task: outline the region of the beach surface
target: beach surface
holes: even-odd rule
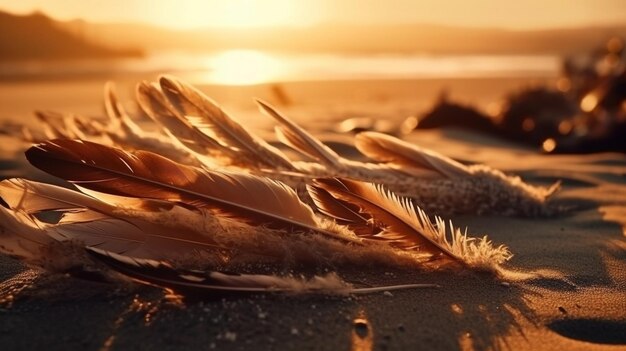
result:
[[[275,295],[193,297],[181,302],[157,288],[128,284],[114,285],[62,276],[51,276],[26,267],[9,257],[0,257],[0,350],[50,349],[115,350],[139,349],[296,350],[398,350],[415,349],[438,350],[624,350],[626,343],[626,155],[615,153],[584,155],[547,155],[491,137],[457,130],[414,131],[403,138],[465,162],[483,163],[520,176],[529,183],[548,186],[560,180],[561,188],[554,200],[570,211],[556,218],[514,218],[498,216],[459,216],[452,218],[456,226],[467,227],[471,233],[486,234],[497,244],[507,244],[514,256],[505,268],[519,272],[545,272],[544,278],[504,283],[491,277],[465,272],[420,273],[387,269],[370,269],[352,272],[350,279],[369,286],[417,283],[439,283],[439,288],[406,290],[355,296]],[[345,155],[355,155],[351,134],[332,133],[339,120],[350,117],[384,118],[395,124],[430,107],[442,89],[449,89],[452,96],[486,109],[502,96],[503,92],[541,82],[516,79],[468,79],[372,82],[291,83],[281,86],[294,103],[280,108]],[[94,116],[101,114],[101,81],[29,82],[0,84],[0,118],[20,118],[35,126],[32,109],[51,109]],[[264,128],[268,136],[272,121],[257,112],[251,98],[258,97],[277,102],[269,86],[233,87],[203,86],[203,90],[252,127]],[[50,180],[27,165],[21,153],[26,146],[7,136],[1,136],[2,178],[17,176]],[[132,84],[120,79],[120,96],[131,101]]]

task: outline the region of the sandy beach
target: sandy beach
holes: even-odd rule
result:
[[[420,273],[388,269],[354,270],[347,279],[369,285],[416,283],[437,283],[441,288],[407,290],[354,296],[294,296],[273,294],[242,296],[191,297],[182,302],[167,297],[161,289],[130,284],[114,285],[63,276],[50,276],[26,267],[9,257],[0,257],[0,349],[7,350],[49,349],[118,350],[138,349],[295,350],[509,350],[623,350],[626,345],[626,155],[617,153],[582,155],[547,155],[491,137],[452,129],[412,132],[402,138],[467,163],[481,163],[518,175],[531,184],[548,186],[560,180],[562,187],[553,200],[569,210],[566,214],[551,218],[516,218],[497,216],[460,216],[452,218],[457,226],[470,228],[473,233],[486,234],[496,243],[508,245],[514,256],[505,268],[518,272],[550,271],[549,278],[504,283],[488,276],[464,272]],[[364,116],[389,119],[393,124],[429,109],[441,91],[447,88],[455,99],[472,103],[486,110],[507,91],[550,80],[502,79],[480,79],[287,83],[281,86],[294,104],[280,109],[300,122],[316,116],[310,130],[334,147],[341,154],[354,156],[353,135],[332,133],[334,123],[343,118]],[[0,119],[21,118],[33,126],[32,109],[49,109],[95,116],[101,115],[102,80],[67,82],[25,82],[0,84]],[[272,121],[257,112],[251,97],[277,101],[267,85],[240,87],[201,86],[202,90],[251,127],[269,130]],[[21,153],[26,146],[7,136],[1,136],[2,178],[17,176],[50,180],[27,165]],[[133,83],[120,78],[117,85],[123,100],[131,102]]]

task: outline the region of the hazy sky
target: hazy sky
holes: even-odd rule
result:
[[[321,22],[377,24],[382,23],[431,23],[464,26],[483,26],[528,29],[538,28],[622,23],[626,25],[626,1],[621,0],[448,0],[230,0],[74,0],[0,0],[0,9],[18,13],[26,13],[41,10],[59,19],[83,18],[91,21],[104,22],[143,22],[178,28],[187,28],[213,26],[309,25]]]

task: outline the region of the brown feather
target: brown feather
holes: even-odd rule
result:
[[[75,137],[65,128],[64,121],[64,116],[60,113],[55,112],[51,111],[35,111],[36,118],[40,121],[42,126],[44,130],[44,133],[47,138],[65,138],[69,139]]]
[[[11,179],[0,182],[0,196],[9,206],[10,212],[5,213],[21,224],[19,232],[31,233],[28,238],[49,237],[59,241],[77,240],[82,242],[87,246],[95,246],[119,253],[131,253],[138,257],[163,257],[175,252],[188,252],[192,250],[210,250],[221,249],[211,237],[200,233],[193,229],[176,226],[165,227],[139,218],[133,218],[112,206],[79,192],[57,186],[20,179]],[[51,211],[64,213],[57,223],[40,223],[35,216]],[[173,205],[168,210],[161,206],[156,210],[161,215],[173,210]],[[40,230],[40,236],[35,236],[29,226]],[[181,209],[177,209],[176,215],[188,215]],[[31,221],[20,220],[22,215],[27,215]]]
[[[118,98],[115,89],[115,85],[111,82],[106,82],[104,90],[104,105],[106,113],[114,127],[122,126],[126,133],[129,133],[133,135],[140,135],[142,131],[140,127],[134,123],[123,107]]]
[[[340,156],[335,152],[287,117],[281,114],[274,108],[264,101],[257,99],[257,102],[262,111],[279,122],[282,125],[275,128],[277,136],[281,142],[310,157],[326,165],[337,168],[342,166]]]
[[[350,284],[343,281],[340,277],[333,273],[322,276],[314,276],[310,279],[274,275],[225,273],[214,271],[187,270],[176,268],[167,262],[161,261],[141,259],[124,255],[120,255],[95,248],[88,248],[87,252],[93,257],[106,264],[113,269],[143,284],[151,284],[189,293],[281,293],[331,293],[336,294],[381,292],[391,290],[422,288],[434,288],[440,286],[433,284],[413,284],[359,288],[355,288]]]
[[[369,237],[380,232],[382,228],[378,227],[371,219],[373,218],[367,213],[360,213],[359,206],[352,203],[335,198],[326,190],[320,187],[307,185],[308,192],[317,208],[321,213],[334,219],[340,224],[346,225],[359,236]],[[326,179],[326,181],[332,182],[336,182],[339,187],[343,186],[337,179]]]
[[[16,178],[12,179],[6,179],[0,182],[0,197],[9,205],[7,206],[13,210],[30,214],[47,211],[58,211],[71,210],[81,208],[89,208],[103,213],[112,211],[112,207],[94,198],[85,195],[76,191],[52,185],[30,181],[23,179]]]
[[[391,163],[403,167],[422,169],[433,171],[450,178],[468,176],[472,176],[467,167],[460,163],[440,154],[430,150],[422,148],[385,134],[373,132],[364,132],[357,135],[355,140],[355,144],[359,151],[365,155],[378,161]]]
[[[179,141],[186,147],[193,151],[202,155],[211,150],[218,150],[231,156],[233,155],[232,150],[223,146],[210,137],[193,129],[186,120],[184,116],[179,114],[177,110],[171,107],[162,92],[156,87],[150,84],[144,82],[137,85],[136,94],[138,104],[149,117],[162,126],[172,139]]]
[[[450,252],[433,237],[428,232],[434,229],[431,223],[424,217],[418,218],[411,203],[405,199],[396,198],[393,194],[388,193],[372,184],[346,179],[316,179],[312,187],[324,189],[335,198],[358,206],[361,212],[369,214],[374,222],[381,224],[386,230],[375,237],[383,240],[387,239],[395,246],[407,249],[417,247],[420,251],[436,255],[443,255],[455,261],[463,262]]]
[[[87,248],[88,253],[109,266],[113,269],[134,279],[141,283],[148,283],[184,292],[206,293],[211,292],[247,293],[256,292],[310,292],[315,293],[330,292],[346,294],[353,291],[352,286],[344,282],[340,278],[333,274],[323,277],[315,276],[310,280],[272,275],[224,273],[213,271],[203,271],[177,269],[167,262],[143,259],[121,255],[95,248]]]
[[[179,202],[192,206],[209,209],[214,213],[253,225],[263,225],[277,229],[318,232],[345,241],[356,241],[317,228],[317,222],[311,209],[300,201],[294,190],[279,182],[246,174],[209,171],[179,164],[155,154],[143,151],[129,152],[89,142],[70,140],[53,140],[31,147],[26,153],[26,157],[35,167],[85,188],[95,191],[118,196],[139,197]]]
[[[220,106],[195,88],[172,77],[161,77],[160,84],[163,92],[173,107],[178,110],[180,114],[186,116],[188,123],[201,132],[213,137],[226,146],[234,148],[240,151],[240,155],[246,155],[250,161],[273,167],[277,167],[289,170],[295,169],[289,159],[279,150],[267,143],[262,139],[251,133],[225,113]]]

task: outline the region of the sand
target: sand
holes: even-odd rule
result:
[[[626,345],[626,155],[618,154],[548,156],[492,138],[455,130],[413,132],[404,138],[467,162],[480,162],[517,174],[533,184],[549,184],[561,179],[563,187],[555,199],[572,211],[557,218],[528,219],[493,216],[460,216],[453,219],[458,226],[468,226],[473,233],[486,233],[497,243],[507,244],[515,255],[506,268],[524,272],[548,270],[560,278],[504,283],[478,274],[442,272],[428,274],[385,269],[354,272],[351,278],[371,285],[422,282],[441,284],[441,288],[399,291],[347,297],[258,295],[241,297],[227,296],[186,300],[183,304],[164,298],[161,290],[149,287],[109,285],[66,277],[50,277],[24,267],[12,259],[0,256],[0,350],[40,349],[162,349],[389,350],[421,349],[434,350],[508,349],[521,350],[623,350]],[[348,115],[378,115],[399,118],[426,108],[440,86],[452,86],[462,99],[478,99],[484,107],[504,88],[529,83],[523,82],[476,80],[473,91],[471,81],[389,83],[373,86],[365,82],[335,84],[337,97],[318,86],[291,85],[286,88],[298,103],[286,111],[303,121],[306,115],[318,115],[330,121]],[[74,83],[63,84],[48,98],[43,98],[51,83],[24,83],[20,86],[1,85],[0,115],[24,115],[35,106],[62,108],[88,114],[98,114],[100,83]],[[2,138],[3,175],[41,176],[25,166],[17,152],[20,146]],[[268,94],[266,87],[220,90],[229,106],[248,117],[255,113],[239,96]],[[328,123],[311,125],[344,154],[355,152],[349,145],[351,136],[328,134]],[[371,98],[386,88],[387,97],[372,102]],[[429,91],[428,97],[413,98],[413,91]],[[267,120],[256,116],[250,123],[268,124]],[[204,87],[209,94],[217,88]],[[400,96],[393,99],[394,87]]]

